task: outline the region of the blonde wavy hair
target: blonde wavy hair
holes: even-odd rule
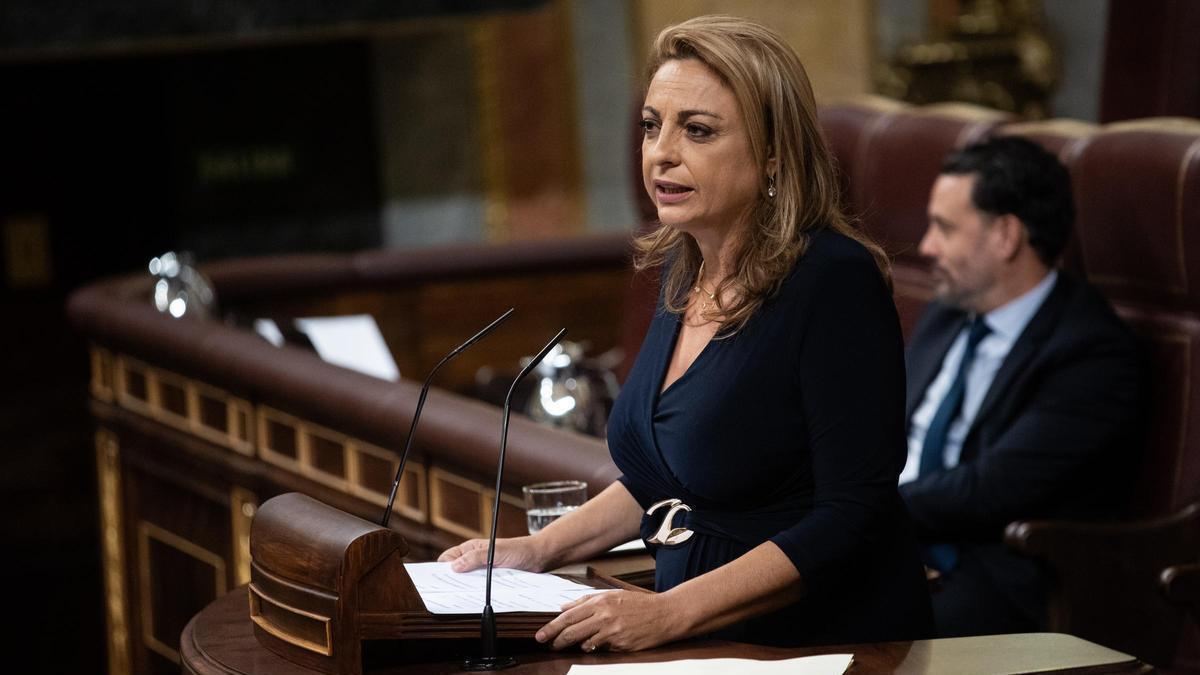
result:
[[[722,323],[717,335],[727,337],[740,330],[763,303],[774,294],[806,250],[812,234],[827,227],[863,244],[873,255],[881,273],[890,288],[890,263],[884,251],[850,223],[841,209],[834,161],[817,119],[815,98],[806,72],[795,52],[775,32],[748,20],[720,15],[697,17],[666,28],[655,39],[647,66],[647,83],[666,61],[696,59],[713,71],[734,94],[747,127],[754,162],[761,169],[760,192],[735,253],[733,274],[721,281],[716,290],[717,306],[703,316]],[[662,265],[665,309],[676,314],[684,313],[703,258],[693,237],[667,225],[635,238],[634,267],[639,270]],[[778,157],[775,169],[776,197],[767,198],[768,161]],[[733,290],[735,299],[726,306],[720,299],[726,290]]]

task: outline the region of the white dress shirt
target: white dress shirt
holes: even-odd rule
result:
[[[951,423],[944,449],[944,464],[948,469],[958,464],[963,442],[971,427],[994,377],[1016,341],[1043,303],[1057,280],[1057,270],[1052,270],[1036,286],[1019,297],[985,315],[984,320],[992,331],[978,343],[974,359],[967,372],[963,402],[958,415]],[[944,357],[941,369],[926,390],[924,397],[912,415],[908,440],[908,453],[906,465],[899,478],[900,485],[915,480],[918,476],[921,453],[927,430],[941,402],[951,386],[959,368],[966,346],[970,322],[968,322],[954,341]]]

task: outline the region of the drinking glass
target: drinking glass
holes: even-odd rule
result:
[[[582,481],[554,481],[534,484],[522,487],[523,491],[527,517],[527,523],[530,534],[535,534],[554,520],[582,505],[587,500],[587,483]]]

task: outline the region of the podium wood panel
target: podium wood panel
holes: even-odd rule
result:
[[[854,653],[854,662],[850,674],[895,673],[914,675],[942,673],[1050,673],[1144,675],[1155,671],[1132,657],[1068,635],[1043,633],[805,648],[777,648],[718,641],[689,642],[631,654],[603,653],[588,655],[574,651],[552,652],[530,640],[501,640],[501,650],[516,655],[521,663],[507,672],[517,675],[562,675],[574,664],[628,663],[703,658],[747,658],[769,660],[830,653]],[[288,661],[262,647],[254,636],[248,612],[245,587],[227,593],[194,617],[181,634],[183,672],[199,675],[311,675],[316,672]],[[386,656],[365,671],[375,675],[416,675],[461,673],[460,660],[478,649],[478,640],[389,642]]]

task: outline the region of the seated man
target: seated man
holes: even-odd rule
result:
[[[927,565],[941,574],[933,595],[937,634],[947,636],[1034,631],[1045,627],[1045,577],[1038,563],[1007,550],[1002,541],[1005,524],[1020,518],[1089,519],[1110,512],[1126,494],[1121,481],[1134,464],[1143,383],[1142,368],[1133,336],[1093,287],[1054,267],[1068,239],[1074,211],[1067,168],[1035,143],[1018,137],[999,137],[950,154],[931,192],[928,229],[920,244],[920,253],[932,259],[936,298],[916,327],[907,350],[908,457],[900,488],[926,552]]]

